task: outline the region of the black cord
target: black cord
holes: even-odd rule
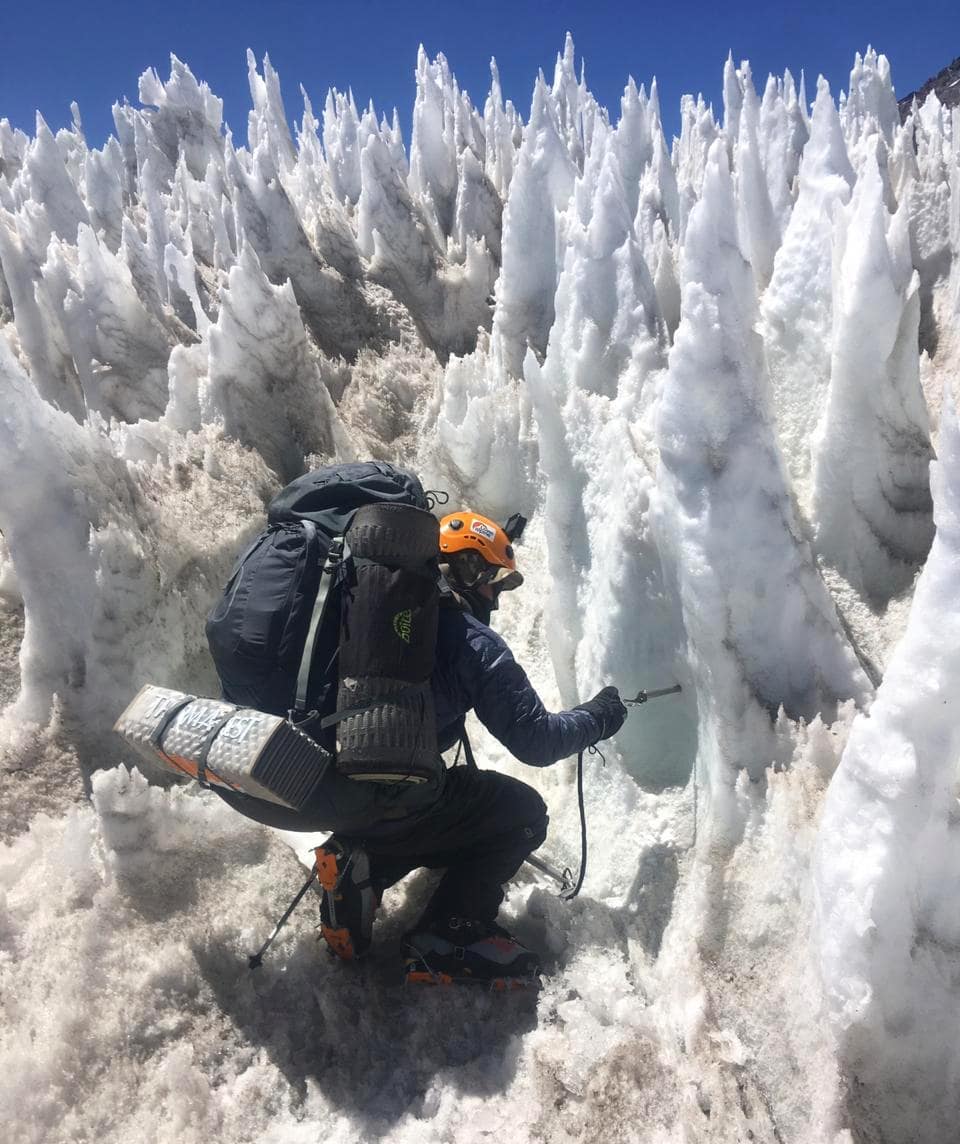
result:
[[[587,837],[585,811],[583,795],[583,752],[578,752],[577,786],[581,831],[581,856],[579,873],[577,881],[573,889],[562,895],[566,901],[572,901],[579,893],[585,877],[587,858]]]
[[[448,492],[441,490],[426,490],[425,494],[428,507],[431,511],[438,505],[445,506],[450,501],[450,496]]]
[[[583,751],[578,753],[577,785],[578,803],[581,828],[581,856],[579,873],[577,881],[573,889],[561,896],[567,901],[572,901],[579,893],[582,887],[586,873],[588,848],[586,819],[583,789]],[[599,755],[601,762],[605,765],[605,757],[596,745],[592,745],[588,749],[591,754]]]

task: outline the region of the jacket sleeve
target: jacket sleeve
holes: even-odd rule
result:
[[[466,623],[466,639],[461,642],[457,666],[458,683],[479,719],[504,746],[521,762],[536,766],[546,766],[577,753],[597,741],[603,730],[597,719],[588,712],[579,710],[551,713],[545,707],[522,667],[516,662],[508,646],[500,636],[472,617]]]

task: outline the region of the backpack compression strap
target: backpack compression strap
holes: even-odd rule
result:
[[[297,687],[294,712],[305,712],[307,704],[307,691],[317,637],[328,603],[330,591],[341,563],[350,553],[343,536],[334,539],[329,548],[322,571],[306,640],[297,678]],[[307,537],[308,546],[312,544],[316,537],[316,527],[311,521],[303,520],[302,524]]]
[[[207,777],[206,767],[207,759],[216,737],[223,728],[233,717],[237,711],[237,707],[232,707],[232,709],[221,716],[209,730],[201,744],[196,758],[197,778],[198,783],[203,787],[210,789],[211,785]]]
[[[362,714],[375,708],[397,703],[400,700],[421,692],[422,684],[414,683],[406,686],[395,693],[362,705],[339,710],[323,718],[320,723],[321,729],[326,729],[354,716]]]

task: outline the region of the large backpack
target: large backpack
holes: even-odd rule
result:
[[[439,598],[439,533],[430,500],[415,475],[382,461],[336,465],[303,475],[281,491],[268,506],[268,526],[238,560],[205,629],[226,701],[290,718],[335,754],[337,769],[353,779],[423,782],[436,776],[440,766],[430,680],[434,660]]]

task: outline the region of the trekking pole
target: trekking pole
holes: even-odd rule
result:
[[[310,887],[316,874],[316,868],[311,870],[310,875],[277,923],[271,935],[257,953],[249,955],[248,964],[251,970],[258,968],[262,965],[263,956],[275,939],[279,932]]]

